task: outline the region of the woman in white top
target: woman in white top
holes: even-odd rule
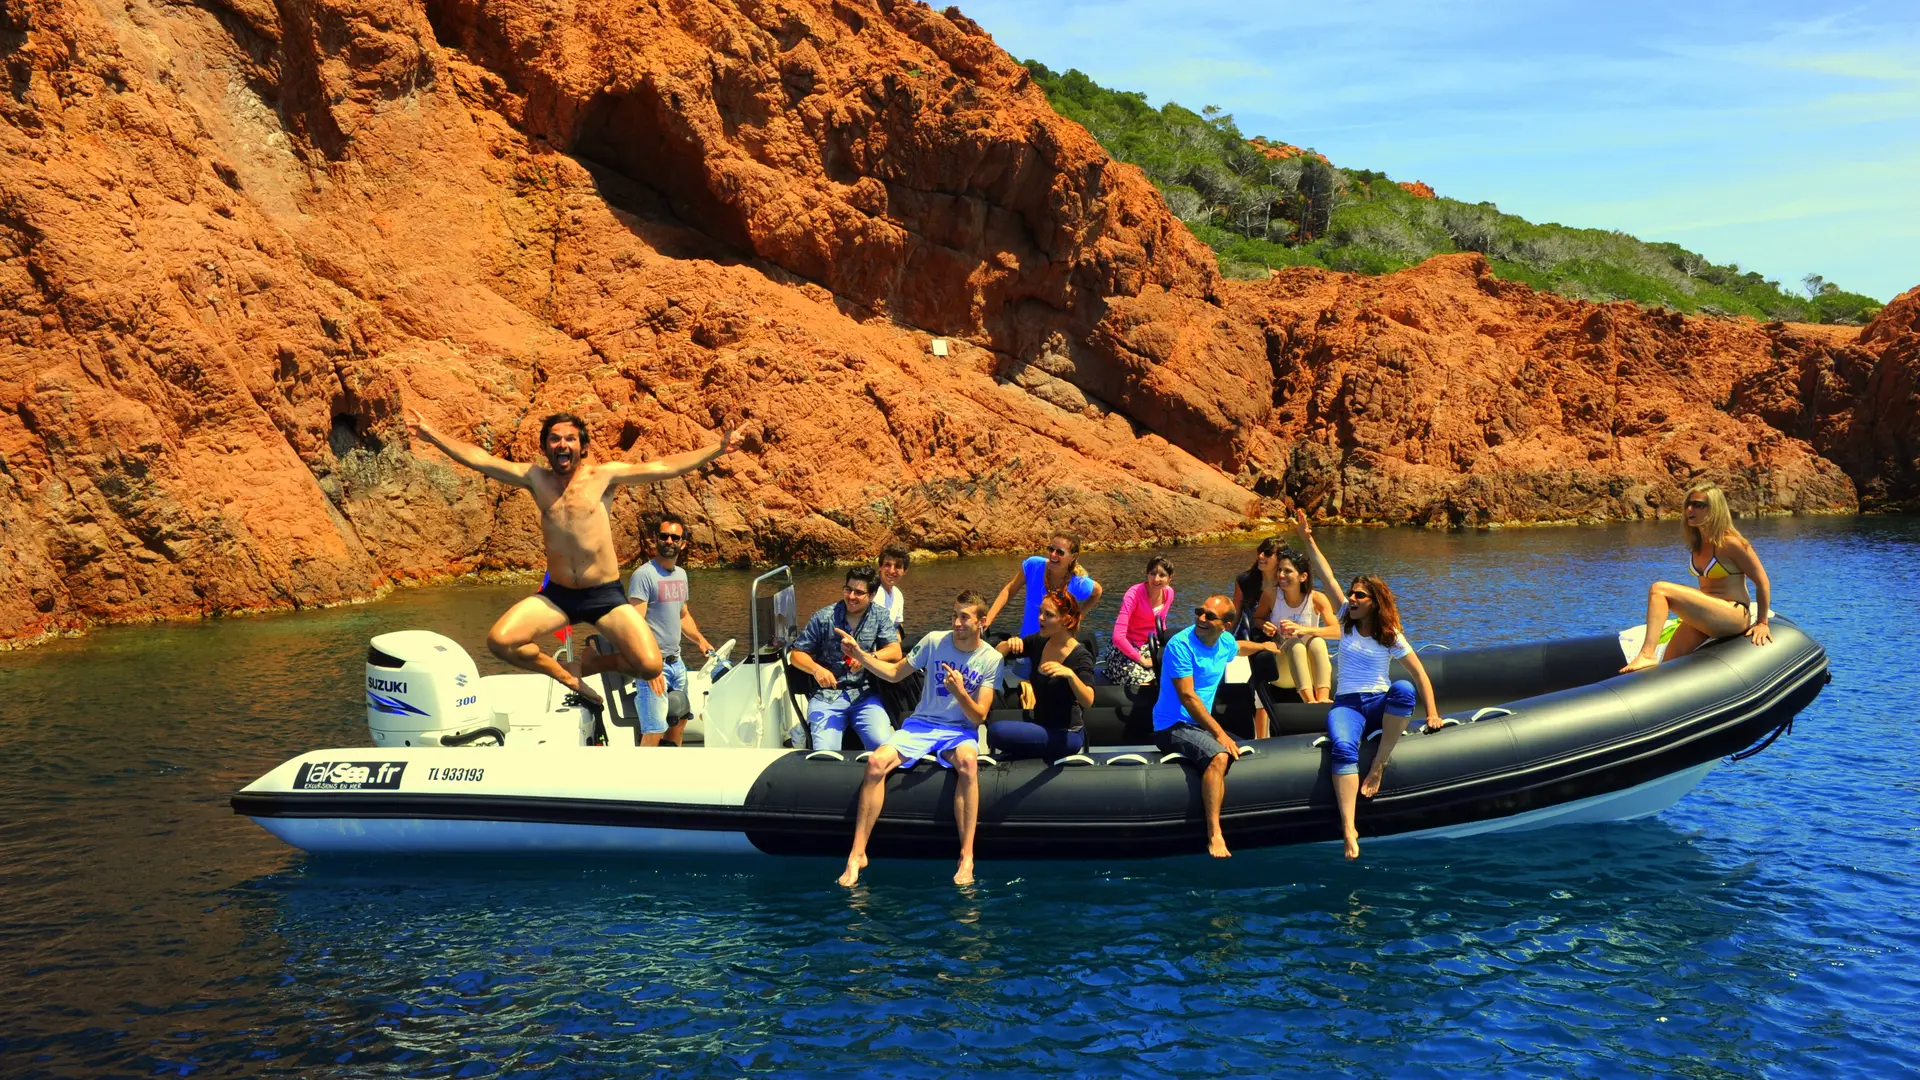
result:
[[[1402,632],[1397,608],[1386,582],[1373,574],[1354,578],[1339,613],[1339,625],[1310,628],[1291,621],[1280,624],[1282,634],[1340,638],[1337,691],[1327,718],[1332,748],[1332,777],[1347,859],[1357,859],[1360,850],[1355,822],[1356,796],[1373,797],[1381,787],[1384,771],[1398,740],[1405,731],[1417,698],[1425,704],[1426,730],[1438,731],[1441,723],[1430,680]],[[1314,573],[1325,582],[1338,580],[1314,541],[1304,510],[1296,512],[1300,537],[1312,560]],[[1368,728],[1382,728],[1380,745],[1363,784],[1358,776],[1359,746]],[[1388,681],[1390,660],[1402,658],[1415,681]]]
[[[1266,633],[1277,640],[1287,667],[1283,674],[1291,674],[1291,686],[1296,689],[1303,702],[1331,702],[1331,665],[1325,638],[1308,633],[1285,635],[1279,631],[1279,624],[1292,624],[1309,630],[1330,625],[1335,621],[1334,608],[1325,594],[1314,589],[1309,559],[1296,549],[1284,548],[1277,555],[1277,588],[1271,595],[1272,609],[1264,615]]]

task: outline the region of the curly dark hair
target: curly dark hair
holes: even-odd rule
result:
[[[575,426],[580,436],[580,444],[583,449],[590,444],[590,429],[584,420],[569,412],[560,412],[548,416],[543,420],[540,432],[540,445],[544,448],[551,430],[558,424],[569,423]]]

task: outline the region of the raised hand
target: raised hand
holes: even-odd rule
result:
[[[950,694],[956,697],[963,695],[965,691],[965,681],[959,668],[947,664],[943,664],[944,671],[943,682]]]
[[[865,666],[866,654],[860,647],[855,637],[844,629],[835,626],[835,632],[840,639],[843,654],[850,666],[854,665]]]
[[[1296,528],[1301,537],[1310,542],[1312,538],[1312,528],[1305,509],[1296,507],[1295,512]]]

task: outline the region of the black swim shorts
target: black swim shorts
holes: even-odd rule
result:
[[[600,619],[615,609],[629,602],[619,581],[615,580],[582,589],[576,589],[549,582],[540,590],[540,594],[554,603],[567,617],[570,624],[579,623],[597,624]]]

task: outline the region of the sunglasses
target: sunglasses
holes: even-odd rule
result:
[[[1218,615],[1202,607],[1195,607],[1193,612],[1196,619],[1211,622],[1223,623],[1227,620],[1225,616]]]
[[[656,540],[661,542],[678,543],[683,539],[683,534],[656,533]]]
[[[1705,509],[1709,507],[1709,502],[1698,500],[1687,500],[1684,505],[1689,509]]]
[[[863,598],[869,595],[867,591],[863,589],[857,589],[850,585],[848,586],[843,586],[843,591],[846,595],[857,598]]]
[[[1355,590],[1348,594],[1350,599],[1355,600],[1365,600],[1370,599],[1370,595],[1367,591]]]
[[[1051,555],[1064,558],[1069,556],[1073,553],[1069,549],[1061,548],[1051,548],[1049,552]]]

